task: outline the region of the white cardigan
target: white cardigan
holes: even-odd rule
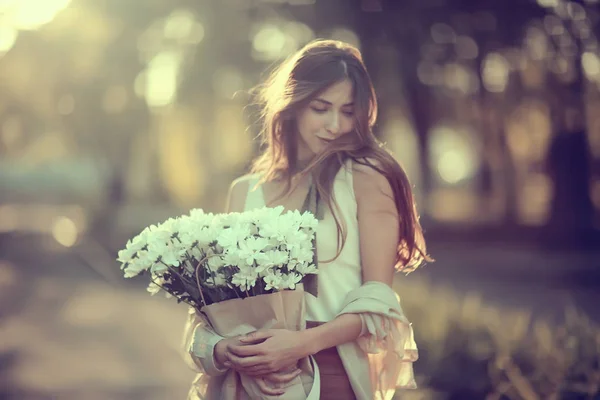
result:
[[[346,231],[346,242],[338,258],[332,262],[319,262],[318,298],[306,292],[305,298],[307,314],[307,320],[325,322],[332,320],[339,315],[347,313],[359,313],[363,320],[363,331],[358,340],[338,346],[338,351],[358,400],[391,399],[396,388],[416,388],[412,371],[412,364],[419,356],[414,342],[412,329],[401,309],[398,296],[386,284],[374,282],[361,283],[361,263],[356,201],[353,187],[352,164],[350,160],[340,169],[334,180],[333,195],[338,208],[336,212]],[[192,390],[202,394],[209,380],[207,376],[219,377],[226,372],[217,369],[212,355],[214,346],[221,338],[191,310],[189,325],[186,329],[185,350],[191,357],[190,361],[201,374],[196,380]],[[330,260],[337,252],[337,228],[331,210],[326,209],[317,231],[317,244],[319,260]],[[250,181],[244,210],[264,207],[265,203],[262,188],[253,189],[259,177],[253,176]],[[198,395],[194,399],[213,399],[208,395]]]

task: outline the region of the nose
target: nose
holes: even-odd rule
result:
[[[329,118],[327,126],[327,130],[330,134],[334,135],[338,134],[340,129],[339,118],[338,114],[334,112],[335,113],[331,113],[331,117]]]

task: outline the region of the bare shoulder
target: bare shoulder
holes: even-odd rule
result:
[[[393,191],[386,177],[377,169],[381,169],[381,163],[377,160],[372,158],[366,159],[365,165],[358,162],[352,162],[353,176],[353,183],[355,195],[357,202],[366,201],[370,201],[376,199],[380,196],[393,196]]]
[[[245,202],[251,180],[253,175],[248,174],[235,179],[230,185],[226,209],[226,212],[241,212],[244,210]]]

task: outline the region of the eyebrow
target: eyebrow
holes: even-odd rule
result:
[[[315,101],[317,101],[321,102],[330,106],[333,105],[332,103],[326,100],[320,98],[316,98]],[[342,105],[342,107],[353,106],[354,104],[355,103],[352,102]]]

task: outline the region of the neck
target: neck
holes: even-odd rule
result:
[[[300,171],[306,168],[313,160],[313,158],[312,157],[308,158],[296,159],[296,170]]]

